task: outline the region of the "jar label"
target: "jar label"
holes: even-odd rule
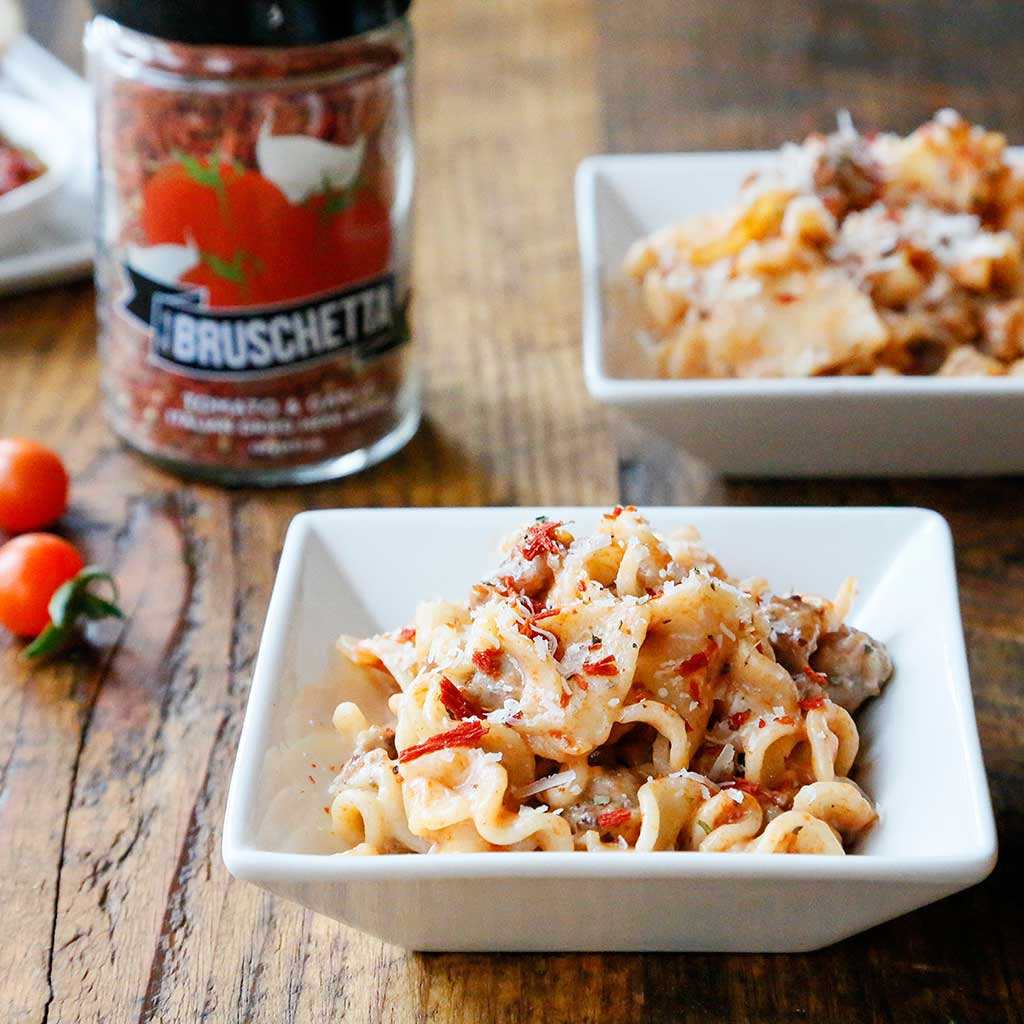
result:
[[[203,289],[178,287],[154,280],[125,262],[123,267],[129,286],[121,309],[140,324],[152,335],[148,362],[197,379],[243,379],[285,372],[344,354],[363,360],[384,354],[407,340],[403,311],[396,309],[394,276],[384,274],[350,288],[309,299],[260,307],[211,308]]]

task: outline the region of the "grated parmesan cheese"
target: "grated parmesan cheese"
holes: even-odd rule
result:
[[[735,749],[732,743],[726,743],[716,759],[709,773],[709,777],[715,781],[733,774],[735,758]]]
[[[516,797],[522,799],[550,789],[567,785],[574,781],[576,777],[576,771],[572,769],[538,779],[529,785],[512,791]]]

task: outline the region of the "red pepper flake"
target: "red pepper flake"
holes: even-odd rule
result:
[[[509,595],[515,591],[515,580],[513,576],[509,575],[498,576],[495,581],[497,590],[504,595]]]
[[[637,511],[636,507],[631,505],[624,506],[620,505],[616,505],[612,512],[604,514],[604,518],[610,520],[616,520],[624,511],[635,512]]]
[[[762,655],[767,655],[762,641],[758,641],[755,646],[755,650]]]
[[[651,600],[656,600],[663,597],[664,593],[663,589],[656,589],[658,590],[648,592]]]
[[[316,784],[315,778],[311,775],[306,776],[308,777],[311,783]]]
[[[799,701],[800,708],[805,711],[816,709],[821,709],[825,707],[825,698],[821,695],[803,699]]]
[[[689,722],[685,719],[683,720],[686,733],[693,733],[693,728]]]
[[[522,548],[522,553],[524,558],[531,561],[545,552],[554,554],[558,552],[560,544],[553,534],[564,524],[560,521],[536,523],[527,529]]]
[[[534,621],[538,621],[544,619],[560,614],[561,610],[560,608],[555,608],[551,609],[545,609],[535,612],[534,617]]]
[[[582,691],[589,691],[589,682],[583,677],[579,675],[575,675],[571,678]]]
[[[742,710],[730,715],[727,720],[729,727],[735,731],[742,727],[750,717],[752,711],[748,710]]]
[[[702,650],[693,655],[680,663],[676,670],[679,675],[684,676],[696,671],[707,666],[709,662],[708,652]]]
[[[441,702],[452,717],[459,719],[464,719],[480,715],[481,709],[471,700],[447,677],[443,676],[440,685],[440,692]]]
[[[688,685],[688,690],[691,700],[699,703],[701,699],[699,684],[696,679],[690,678]]]
[[[472,656],[472,662],[481,672],[491,677],[497,677],[500,673],[500,661],[502,654],[501,648],[491,648],[475,651]]]
[[[576,588],[579,593],[585,593],[587,588],[587,584],[585,580],[582,579],[577,582]]]
[[[482,737],[488,733],[488,728],[480,721],[462,722],[450,730],[433,736],[422,742],[406,748],[398,756],[399,763],[407,763],[427,754],[448,748],[476,746]]]
[[[786,292],[775,293],[774,300],[780,304],[789,304],[797,301],[798,296],[792,293]]]
[[[609,655],[595,662],[585,662],[582,666],[582,671],[590,675],[599,676],[615,676],[619,671],[614,655]]]
[[[416,629],[407,627],[400,630],[397,635],[397,640],[402,643],[415,642],[416,638]]]
[[[330,815],[330,809],[326,804],[323,808],[324,813]]]
[[[567,707],[571,700],[571,696],[569,692],[563,690],[560,699],[560,707],[564,709]]]
[[[596,819],[598,827],[603,830],[609,830],[625,823],[631,819],[631,811],[627,808],[618,808],[601,813]]]
[[[787,715],[781,716],[775,716],[775,721],[781,724],[788,725],[793,725],[795,724],[794,720],[791,716]]]
[[[827,675],[816,671],[809,665],[805,665],[802,670],[805,675],[814,682],[822,686],[826,686],[830,683]]]
[[[762,728],[761,729],[765,728],[766,724],[765,720],[763,718],[759,718],[758,723],[758,728]]]
[[[600,649],[602,646],[602,641],[599,639],[595,639],[592,643],[588,645],[587,650],[590,651],[594,651]]]

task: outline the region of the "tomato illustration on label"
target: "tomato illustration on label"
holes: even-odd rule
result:
[[[294,172],[281,185],[260,172],[216,155],[201,157],[180,154],[150,177],[143,190],[141,224],[147,245],[137,251],[161,259],[174,270],[156,276],[168,278],[167,283],[202,288],[210,307],[260,306],[294,300],[337,289],[386,272],[392,245],[389,211],[357,173],[362,148],[321,145],[327,151],[338,151],[349,160],[342,174],[337,168],[339,157],[328,152],[334,161],[318,183],[311,181],[297,189]],[[269,137],[268,147],[290,139]],[[317,167],[303,169],[308,178]]]

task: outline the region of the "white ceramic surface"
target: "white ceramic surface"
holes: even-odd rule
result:
[[[71,164],[72,148],[68,133],[45,108],[12,92],[0,91],[0,134],[15,146],[31,152],[43,163],[45,170],[40,176],[0,196],[0,249],[20,239],[52,206]]]
[[[582,162],[576,176],[576,203],[584,289],[584,370],[590,394],[689,451],[722,473],[733,476],[966,475],[1024,472],[1024,378],[861,378],[843,377],[779,380],[655,380],[651,360],[638,343],[623,297],[628,292],[619,269],[631,242],[653,230],[732,201],[743,178],[773,156],[762,152],[595,156]]]
[[[55,151],[62,146],[67,150],[67,166],[59,188],[47,192],[47,198],[23,207],[25,194],[21,188],[0,199],[18,197],[14,214],[0,212],[0,296],[90,275],[93,255],[92,226],[95,157],[92,136],[92,102],[90,90],[83,79],[25,34],[14,39],[0,57],[0,119],[4,118],[5,98],[13,93],[15,102],[32,108],[29,130],[45,136],[35,148],[51,168],[64,159]],[[22,188],[31,189],[35,182]]]
[[[295,518],[287,535],[262,640],[226,810],[222,855],[231,874],[398,945],[421,950],[683,950],[794,951],[821,947],[979,882],[995,865],[996,839],[968,681],[949,530],[937,513],[915,509],[652,509],[648,514],[658,528],[695,523],[731,573],[766,576],[778,590],[793,587],[830,594],[849,572],[858,575],[861,591],[851,620],[889,645],[898,675],[858,719],[863,745],[855,777],[879,803],[880,822],[849,857],[680,853],[537,853],[398,855],[363,858],[333,856],[323,806],[330,802],[331,712],[340,699],[361,699],[332,654],[336,634],[377,631],[407,623],[421,598],[463,598],[472,582],[492,570],[498,539],[542,511],[591,529],[603,509],[361,509],[309,512]]]

